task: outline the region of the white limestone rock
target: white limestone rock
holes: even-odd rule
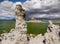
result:
[[[15,8],[16,16],[16,24],[15,29],[10,29],[12,30],[8,33],[6,33],[2,34],[3,38],[2,39],[1,44],[27,44],[27,35],[26,34],[27,30],[27,26],[25,21],[23,17],[24,13],[23,12],[22,6],[19,4],[17,5],[16,6],[16,10]]]

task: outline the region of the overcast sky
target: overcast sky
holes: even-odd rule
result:
[[[22,5],[25,10],[28,17],[29,18],[33,17],[38,18],[60,18],[60,0],[0,0],[0,16],[14,17],[15,17],[14,11],[13,11],[15,7],[16,4],[18,3]]]

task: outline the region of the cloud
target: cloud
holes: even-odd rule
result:
[[[12,7],[14,3],[9,1],[4,1],[0,3],[0,16],[4,16],[7,17],[5,16],[10,17],[15,17],[14,13],[11,8]]]
[[[33,15],[33,17],[38,18],[60,18],[60,15],[58,14],[53,14],[55,15],[49,14],[50,15],[44,14],[40,15]]]
[[[50,6],[57,5],[59,2],[59,0],[46,0],[42,1],[44,3],[42,4],[46,6]]]
[[[45,18],[43,17],[48,18],[46,17],[50,18],[53,17],[51,18],[56,18],[60,17],[60,1],[58,0],[27,0],[27,1],[23,3],[23,7],[24,5],[25,9],[27,12],[26,11],[27,16],[31,18],[32,17],[36,17]],[[59,13],[59,14],[58,15],[58,13]],[[29,14],[29,15],[28,16],[28,14]]]
[[[24,6],[29,9],[43,9],[49,6],[49,7],[52,6],[50,7],[54,6],[53,7],[58,4],[59,4],[59,1],[57,0],[28,0],[22,4],[24,5]]]
[[[16,4],[21,4],[23,7],[25,9],[27,18],[35,17],[38,18],[45,18],[43,17],[48,18],[52,18],[50,17],[55,18],[59,18],[60,17],[59,13],[60,15],[60,1],[58,0],[27,0],[23,3],[19,2],[14,3],[9,1],[4,1],[0,3],[0,8],[1,12],[0,10],[0,16],[6,16],[11,17],[15,17],[14,11],[13,11],[15,8]]]
[[[41,8],[41,2],[39,1],[33,0],[35,1],[32,0],[31,1],[27,1],[23,3],[23,5],[24,7],[29,9],[29,10],[33,9],[37,9]]]
[[[14,11],[16,4],[21,4],[22,6],[22,3],[20,2],[13,3],[13,2],[7,0],[6,2],[6,0],[0,3],[0,17],[1,15],[0,19],[3,17],[8,17],[15,18],[15,14]]]
[[[13,2],[8,1],[4,1],[0,3],[0,8],[6,10],[12,9],[11,8],[13,4]]]

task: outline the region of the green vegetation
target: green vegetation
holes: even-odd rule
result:
[[[9,32],[10,30],[11,29],[15,27],[15,21],[4,21],[0,20],[0,34],[5,32]]]
[[[27,32],[28,34],[33,33],[31,34],[36,34],[36,35],[40,33],[44,34],[46,31],[48,24],[49,23],[40,23],[34,22],[36,23],[28,22],[27,23]],[[10,30],[11,29],[15,27],[15,21],[4,21],[0,20],[0,34],[5,32],[9,32]],[[58,24],[60,25],[60,23],[55,23]]]
[[[31,23],[27,23],[27,27],[28,25],[27,29],[28,29],[27,33],[28,33],[31,34],[29,33],[35,34],[39,34],[40,33],[44,34],[46,31],[48,24],[49,23],[36,23],[38,22],[34,23],[30,22]]]

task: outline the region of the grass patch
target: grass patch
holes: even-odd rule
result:
[[[47,29],[48,23],[40,23],[34,22],[36,23],[28,22],[27,23],[27,33],[30,34],[36,34],[36,35],[41,33],[44,34],[45,33]],[[5,32],[9,32],[11,29],[15,27],[15,21],[1,21],[0,19],[0,34]],[[60,25],[60,23],[54,23],[59,25]]]
[[[27,23],[27,30],[28,28],[27,32],[28,34],[32,33],[33,34],[40,34],[40,33],[44,34],[46,31],[48,24],[49,23],[33,23],[29,22],[31,23]]]
[[[15,21],[1,21],[0,19],[0,34],[5,32],[9,32],[11,28],[14,28],[15,26]]]

